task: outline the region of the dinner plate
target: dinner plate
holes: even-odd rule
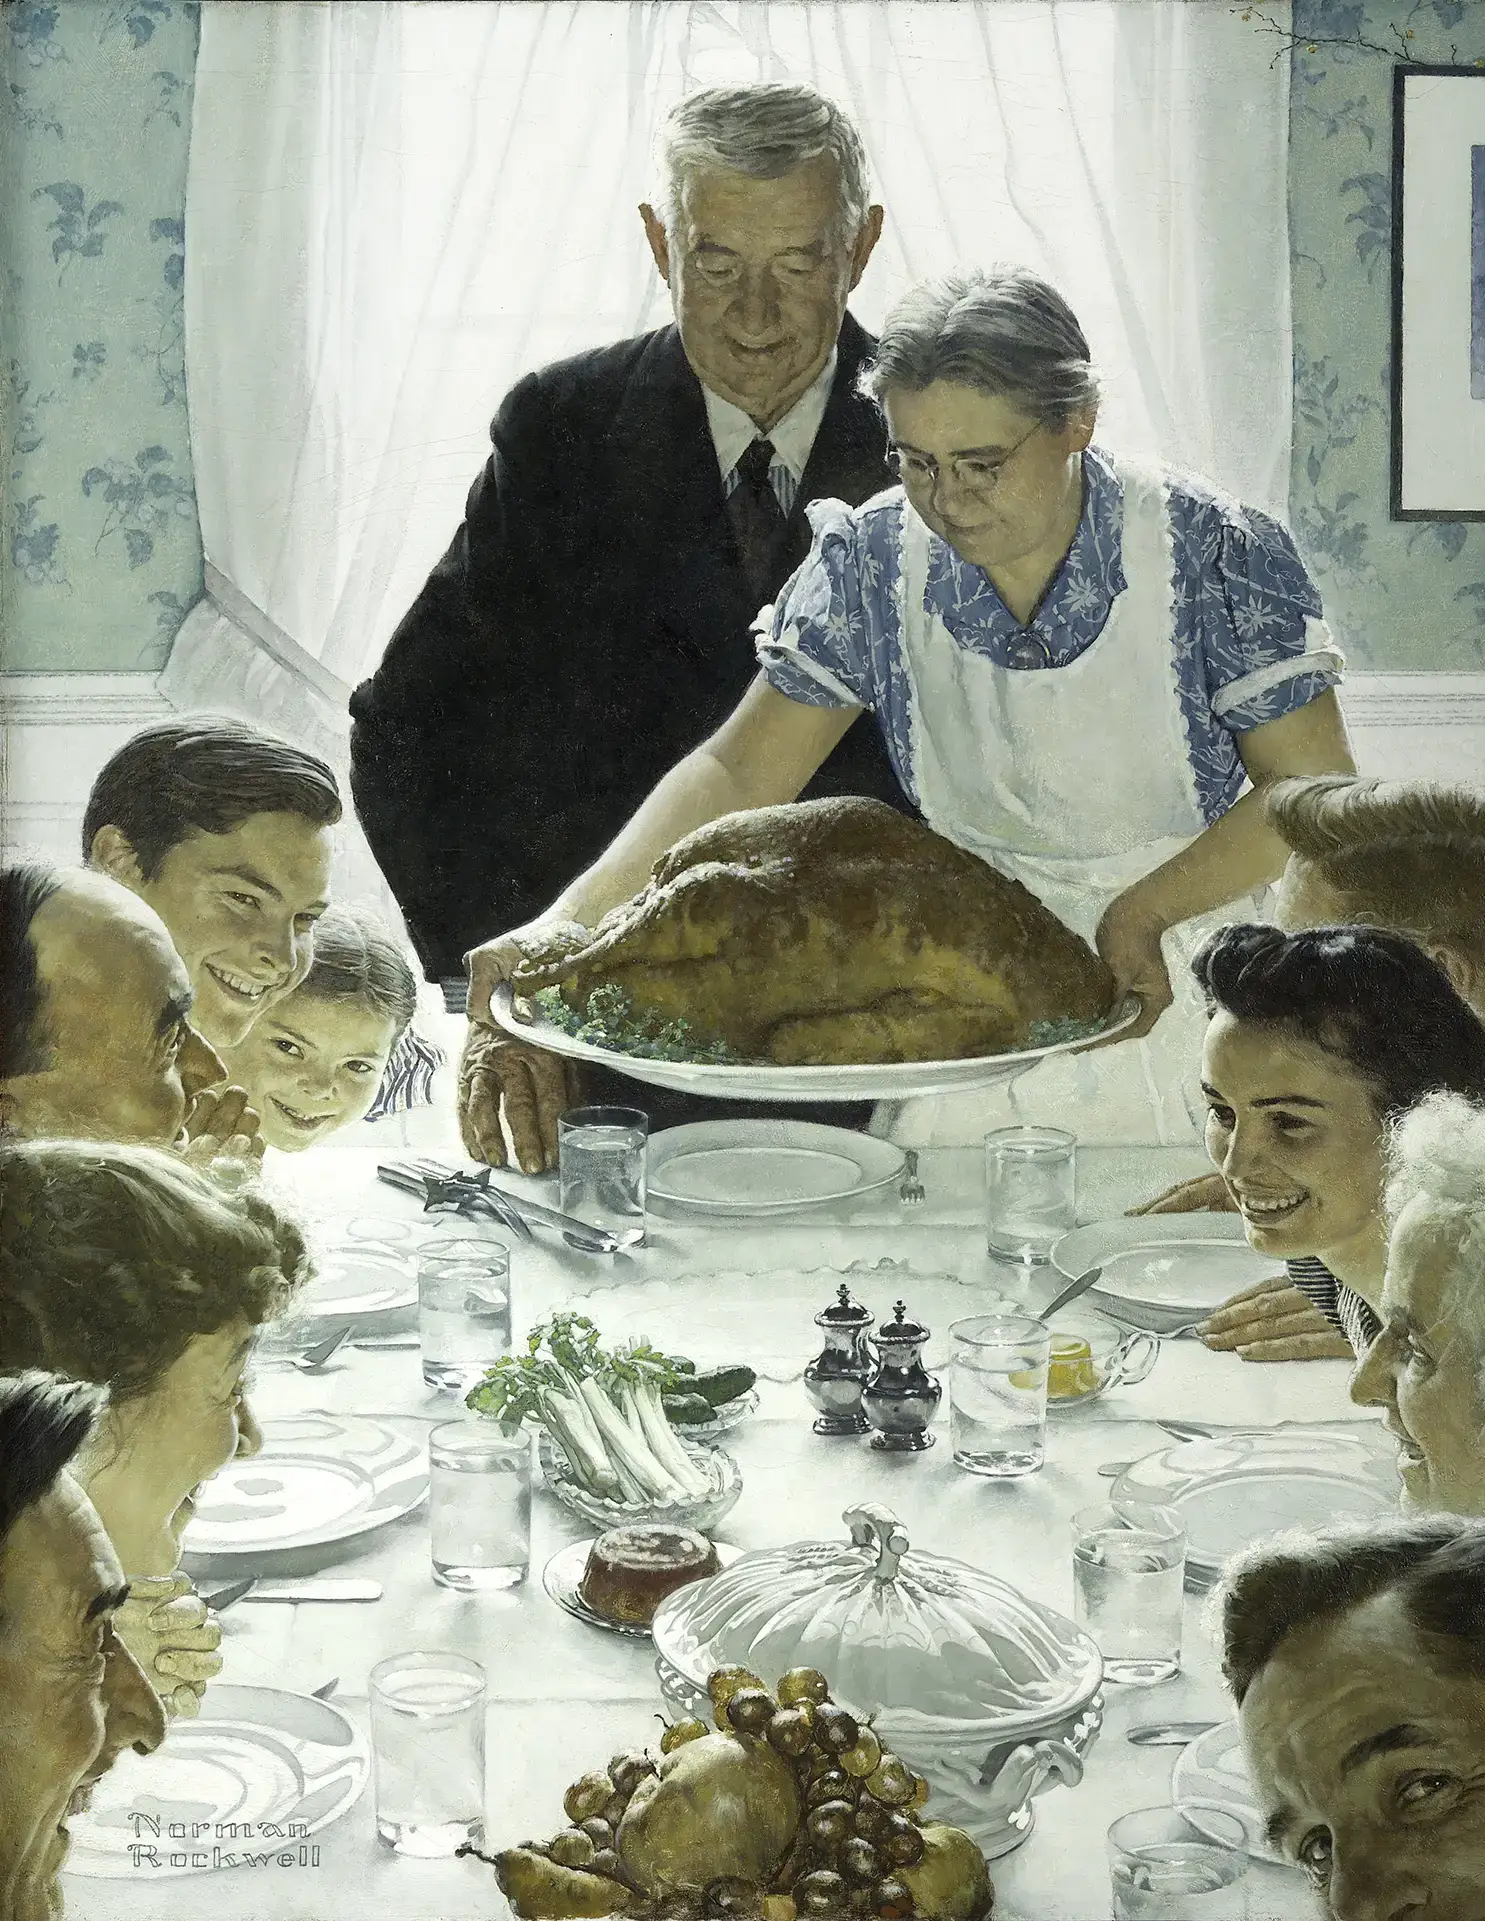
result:
[[[314,1276],[294,1305],[294,1320],[312,1317],[350,1321],[415,1305],[418,1299],[416,1258],[410,1249],[405,1252],[383,1244],[350,1244],[334,1245],[316,1257]]]
[[[855,1198],[900,1180],[905,1163],[904,1149],[859,1132],[806,1122],[736,1120],[688,1124],[666,1129],[649,1140],[647,1198],[687,1212],[724,1216],[778,1214]]]
[[[1101,1280],[1086,1298],[1128,1324],[1161,1333],[1206,1316],[1237,1292],[1284,1272],[1282,1260],[1255,1252],[1247,1243],[1239,1217],[1219,1213],[1115,1219],[1073,1230],[1054,1245],[1050,1256],[1055,1271],[1072,1281],[1096,1265],[1102,1269]]]
[[[1396,1511],[1401,1489],[1391,1439],[1380,1423],[1293,1427],[1231,1432],[1180,1444],[1131,1463],[1114,1481],[1111,1498],[1116,1508],[1127,1502],[1168,1506],[1180,1516],[1187,1534],[1186,1585],[1197,1590],[1212,1586],[1227,1558],[1263,1539],[1294,1528],[1308,1533],[1336,1521],[1361,1520]]]
[[[248,1556],[331,1543],[371,1531],[411,1511],[427,1496],[428,1472],[425,1447],[385,1423],[358,1416],[308,1415],[265,1423],[263,1449],[255,1456],[234,1459],[201,1488],[182,1546],[186,1556],[212,1559]]]
[[[126,1751],[95,1787],[91,1808],[68,1821],[72,1844],[64,1872],[93,1879],[178,1876],[221,1868],[276,1864],[285,1853],[307,1868],[316,1865],[305,1842],[348,1811],[364,1790],[370,1773],[368,1741],[339,1709],[313,1696],[268,1687],[215,1683],[206,1690],[199,1718],[172,1720],[162,1747],[146,1757]]]
[[[1183,1809],[1194,1827],[1203,1832],[1202,1814],[1206,1808],[1215,1808],[1238,1819],[1243,1827],[1247,1851],[1259,1858],[1291,1868],[1295,1865],[1270,1846],[1264,1835],[1264,1820],[1253,1792],[1236,1723],[1227,1722],[1209,1729],[1179,1752],[1172,1771],[1171,1804]]]
[[[582,1598],[579,1587],[593,1539],[572,1543],[560,1550],[548,1560],[543,1571],[543,1585],[548,1595],[567,1612],[588,1625],[625,1637],[652,1640],[651,1630],[648,1626],[611,1620],[590,1608]],[[738,1558],[742,1550],[729,1544],[714,1543],[719,1563],[724,1569]]]
[[[518,1002],[508,981],[497,986],[490,1011],[504,1031],[545,1051],[603,1066],[649,1084],[724,1098],[791,1101],[902,1099],[986,1086],[1014,1077],[1045,1058],[1086,1046],[1086,1039],[1057,1043],[1047,1047],[958,1060],[817,1066],[783,1066],[767,1063],[732,1065],[652,1059],[597,1046],[568,1034],[523,997]],[[1133,1004],[1102,1031],[1109,1038],[1136,1024],[1141,1010]]]

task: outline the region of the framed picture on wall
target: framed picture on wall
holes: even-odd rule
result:
[[[1394,73],[1391,517],[1398,520],[1485,520],[1485,69],[1403,64]]]

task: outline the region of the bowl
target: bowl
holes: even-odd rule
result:
[[[541,1430],[538,1446],[539,1458],[548,1487],[566,1508],[585,1519],[599,1532],[615,1527],[636,1525],[687,1528],[708,1534],[736,1505],[742,1490],[742,1475],[734,1458],[721,1448],[681,1443],[690,1459],[710,1485],[707,1496],[671,1503],[628,1503],[609,1500],[592,1494],[572,1477],[565,1454],[545,1430]]]
[[[1070,1410],[1096,1400],[1113,1387],[1134,1384],[1147,1378],[1159,1357],[1160,1339],[1150,1332],[1127,1330],[1093,1308],[1075,1305],[1058,1314],[1051,1323],[1052,1345],[1048,1376],[1048,1411]]]

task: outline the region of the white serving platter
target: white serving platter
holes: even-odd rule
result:
[[[1087,1040],[1058,1043],[1046,1048],[947,1061],[821,1066],[782,1066],[764,1063],[735,1065],[657,1060],[601,1047],[576,1039],[539,1012],[523,997],[518,1001],[509,983],[500,983],[490,1004],[493,1018],[508,1033],[546,1051],[622,1073],[648,1084],[723,1098],[805,1102],[897,1099],[951,1092],[994,1084],[1014,1077],[1046,1058],[1087,1047]],[[1117,1035],[1137,1022],[1140,1010],[1132,1005],[1101,1032],[1100,1041]]]

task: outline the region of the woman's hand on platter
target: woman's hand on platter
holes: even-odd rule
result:
[[[1115,1037],[1120,1041],[1135,1040],[1150,1032],[1161,1014],[1173,1003],[1174,992],[1160,943],[1166,926],[1147,911],[1134,888],[1116,898],[1104,912],[1094,936],[1097,951],[1114,976],[1116,985],[1115,1008],[1130,995],[1139,998],[1142,1012],[1138,1022]]]
[[[1355,1358],[1348,1339],[1285,1277],[1272,1277],[1228,1299],[1197,1331],[1206,1346],[1214,1351],[1235,1352],[1245,1361],[1278,1362]]]
[[[1132,1217],[1205,1211],[1235,1213],[1239,1211],[1229,1189],[1220,1174],[1211,1173],[1177,1183],[1152,1199],[1125,1210],[1127,1217]]]
[[[114,1628],[151,1680],[171,1716],[183,1719],[197,1716],[206,1686],[221,1671],[221,1626],[184,1574],[166,1581],[154,1580],[134,1584],[128,1599],[114,1616]]]

